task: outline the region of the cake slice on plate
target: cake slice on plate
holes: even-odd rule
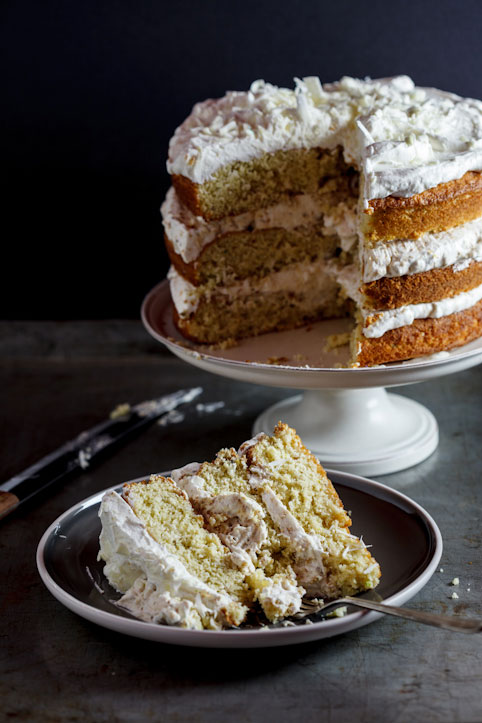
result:
[[[332,599],[375,587],[380,577],[380,568],[363,541],[350,533],[351,520],[320,463],[304,446],[295,431],[285,424],[279,423],[271,436],[262,434],[242,444],[239,450],[221,449],[213,462],[193,463],[172,472],[172,480],[154,475],[148,482],[126,484],[121,496],[111,492],[104,497],[100,512],[102,523],[100,558],[106,561],[105,573],[112,585],[124,595],[118,603],[141,619],[202,628],[216,628],[242,624],[249,609],[261,611],[267,621],[276,622],[297,612],[304,596]]]
[[[247,578],[268,618],[281,617],[294,612],[293,606],[300,605],[302,594],[331,599],[375,587],[381,572],[363,542],[348,532],[351,521],[339,497],[318,460],[305,448],[296,432],[286,424],[279,423],[271,436],[262,434],[242,444],[238,452],[233,449],[221,450],[213,462],[189,466],[172,472],[173,478],[181,489],[185,490],[195,510],[203,516],[207,527],[218,534],[235,555],[245,556]],[[289,609],[283,609],[283,601],[271,595],[271,590],[279,591],[280,584],[286,592],[285,598],[289,600]],[[293,586],[294,578],[298,587]]]

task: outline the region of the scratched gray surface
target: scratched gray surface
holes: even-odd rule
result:
[[[88,623],[61,606],[42,585],[35,566],[35,549],[43,531],[66,508],[99,490],[131,478],[213,455],[221,445],[236,445],[249,436],[254,419],[267,406],[291,392],[234,382],[192,369],[152,342],[137,322],[0,322],[1,455],[0,479],[5,480],[80,431],[103,419],[120,401],[137,402],[180,387],[201,384],[204,388],[203,402],[225,402],[212,412],[195,412],[168,428],[153,426],[111,458],[0,523],[0,720],[67,721],[320,721],[482,721],[482,637],[445,632],[388,617],[339,638],[290,647],[251,651],[178,648],[125,637]],[[480,525],[482,505],[482,371],[481,367],[397,391],[417,399],[433,411],[440,425],[440,447],[430,459],[412,469],[378,479],[401,490],[423,505],[438,522],[445,542],[441,568],[409,605],[422,610],[482,616],[482,570]],[[449,586],[455,575],[461,579],[459,588]],[[450,599],[455,588],[460,599]]]

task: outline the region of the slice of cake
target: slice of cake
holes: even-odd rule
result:
[[[352,364],[364,366],[411,358],[459,346],[482,335],[482,102],[429,88],[419,88],[406,76],[378,80],[346,78],[323,86],[315,76],[297,80],[294,91],[257,80],[247,92],[229,92],[222,98],[198,103],[170,140],[168,168],[173,183],[162,209],[167,249],[173,265],[169,275],[175,322],[182,333],[194,341],[211,344],[271,331],[292,328],[314,320],[351,314],[356,322],[352,342]]]
[[[99,557],[106,562],[104,572],[110,583],[123,594],[118,604],[141,619],[198,628],[216,628],[242,624],[248,609],[262,611],[267,621],[275,622],[298,612],[303,596],[331,599],[376,587],[381,570],[363,542],[349,532],[351,522],[332,484],[318,461],[303,445],[293,429],[279,422],[272,436],[261,434],[241,445],[239,451],[223,448],[212,462],[192,463],[172,472],[172,480],[154,475],[149,482],[126,484],[121,497],[112,491],[103,498],[100,513],[102,528]]]
[[[247,575],[254,589],[269,587],[271,576],[288,575],[287,586],[293,570],[297,582],[309,596],[333,598],[375,586],[381,572],[364,544],[349,534],[351,522],[332,484],[318,461],[303,445],[295,430],[280,422],[271,437],[263,433],[240,446],[238,453],[231,449],[220,451],[214,461],[173,471],[173,479],[188,495],[196,511],[203,515],[207,528],[218,533],[223,541],[234,553],[245,554],[254,566]],[[239,513],[230,513],[229,506],[233,493],[243,500],[246,508],[255,510],[251,516],[240,517]],[[255,517],[264,511],[262,526]],[[217,506],[217,514],[212,511],[213,499]]]
[[[244,582],[244,576],[232,562],[230,553],[217,536],[204,529],[202,519],[195,514],[186,496],[171,480],[155,475],[147,482],[125,485],[122,497],[115,492],[107,493],[103,498],[99,514],[102,524],[99,558],[106,562],[104,573],[113,587],[123,594],[117,604],[142,620],[177,625],[188,628],[215,629],[244,622],[247,611],[246,603],[252,599]]]

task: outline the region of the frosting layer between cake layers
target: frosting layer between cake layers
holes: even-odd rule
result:
[[[197,260],[205,247],[221,237],[239,232],[247,231],[252,232],[278,228],[293,231],[301,227],[308,227],[321,224],[325,235],[336,234],[342,247],[350,249],[357,237],[354,203],[351,199],[340,201],[336,194],[297,194],[293,196],[287,196],[278,204],[218,220],[208,221],[194,214],[180,202],[174,189],[170,188],[161,207],[162,220],[167,239],[172,243],[175,253],[179,255],[186,264]]]
[[[362,330],[363,336],[377,338],[382,336],[390,330],[411,325],[417,319],[436,319],[466,310],[478,303],[482,298],[482,284],[468,291],[452,296],[448,296],[437,301],[415,304],[408,304],[399,306],[392,309],[378,310],[366,306],[363,295],[360,291],[360,280],[359,269],[354,265],[348,266],[337,272],[337,278],[347,294],[356,301],[364,322]]]
[[[361,278],[362,282],[374,281],[383,277],[395,277],[424,272],[437,268],[454,266],[454,271],[462,270],[473,261],[482,261],[482,217],[465,224],[461,225],[447,231],[433,234],[429,233],[423,235],[416,239],[398,239],[387,241],[382,241],[372,246],[360,245],[360,260],[362,272]]]

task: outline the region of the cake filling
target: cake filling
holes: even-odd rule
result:
[[[267,536],[266,527],[263,519],[265,514],[260,505],[254,500],[241,493],[229,493],[212,496],[205,491],[203,479],[197,475],[200,465],[196,464],[190,464],[172,472],[172,478],[181,490],[186,492],[196,511],[203,516],[207,529],[215,531],[222,541],[231,551],[233,559],[238,566],[250,571],[254,570],[253,561]]]
[[[174,250],[185,263],[190,263],[198,258],[202,250],[219,237],[244,231],[257,231],[280,228],[288,230],[319,225],[326,235],[337,233],[343,248],[351,247],[356,240],[355,201],[349,198],[343,201],[339,201],[339,194],[299,194],[287,197],[276,205],[251,211],[235,216],[229,216],[220,220],[208,221],[199,216],[195,216],[190,210],[181,204],[173,188],[171,187],[161,208],[164,228],[168,239],[172,242]]]
[[[437,319],[469,309],[477,304],[482,298],[482,284],[474,289],[436,302],[425,303],[408,305],[384,311],[365,313],[365,325],[362,330],[364,335],[369,338],[378,338],[390,330],[411,325],[417,319]]]
[[[356,302],[363,320],[362,334],[368,338],[381,338],[387,331],[411,325],[416,319],[436,319],[469,309],[477,304],[482,298],[482,284],[468,291],[430,303],[409,304],[386,310],[376,310],[365,307],[363,296],[360,290],[360,274],[357,266],[350,265],[336,271],[337,280],[343,288],[346,294]]]
[[[360,258],[363,271],[362,280],[366,282],[385,277],[396,277],[423,272],[437,268],[441,268],[454,265],[454,270],[461,270],[465,268],[473,261],[482,261],[482,217],[475,220],[441,233],[433,234],[425,234],[416,239],[403,239],[380,242],[371,247],[367,247],[362,244],[360,248]]]

